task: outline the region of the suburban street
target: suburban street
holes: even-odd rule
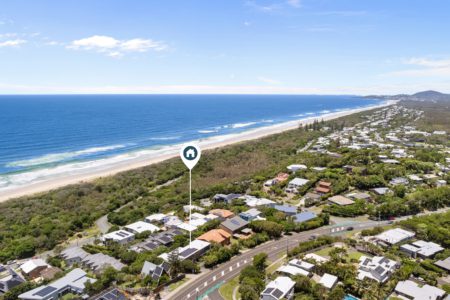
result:
[[[198,277],[189,282],[175,293],[169,295],[164,299],[202,299],[206,296],[210,299],[214,300],[218,299],[222,299],[218,292],[218,288],[226,282],[237,276],[246,265],[251,264],[253,256],[259,253],[264,252],[268,254],[268,259],[273,262],[280,258],[287,250],[297,246],[300,242],[308,240],[313,235],[326,235],[334,233],[336,234],[346,230],[346,227],[341,224],[337,225],[331,225],[306,232],[296,233],[285,236],[277,240],[270,241],[245,252],[235,257],[230,261],[202,274]],[[387,225],[388,221],[377,222],[375,221],[367,221],[351,226],[357,229],[371,228],[380,225]]]

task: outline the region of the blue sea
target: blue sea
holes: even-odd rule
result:
[[[160,154],[186,141],[198,140],[219,139],[223,136],[235,135],[250,130],[311,117],[315,117],[334,112],[380,104],[380,100],[369,99],[353,96],[233,95],[72,95],[8,96],[0,96],[0,193],[10,189],[50,180],[65,175],[87,174],[95,170],[105,169],[115,164],[126,163],[134,160],[150,158],[154,154]]]

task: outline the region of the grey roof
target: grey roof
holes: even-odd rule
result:
[[[97,254],[90,255],[86,257],[82,260],[82,263],[86,265],[95,271],[103,269],[109,266],[110,266],[119,271],[124,267],[126,266],[123,264],[118,260],[110,256],[106,255],[102,253],[95,253]]]
[[[143,267],[141,271],[141,274],[147,276],[154,273],[152,272],[156,271],[155,270],[157,266],[151,262],[145,261]]]
[[[60,255],[61,257],[67,260],[77,258],[83,259],[90,254],[88,253],[81,248],[79,247],[70,247],[72,248],[68,248],[62,251]]]
[[[44,285],[29,291],[18,296],[21,299],[34,299],[38,300],[49,299],[53,299],[59,292],[67,289],[68,288],[73,292],[78,293],[82,293],[85,288],[85,283],[89,281],[94,282],[97,280],[87,277],[87,273],[81,269],[78,268],[73,270],[67,274],[63,277],[47,285]]]
[[[316,218],[317,216],[315,213],[307,211],[299,213],[294,216],[294,220],[296,223],[300,223],[305,222],[312,219]]]
[[[288,205],[275,205],[274,208],[279,211],[282,212],[289,214],[293,214],[297,212],[297,207]]]
[[[238,216],[235,216],[235,217],[228,219],[221,223],[221,225],[229,229],[233,232],[243,228],[248,225],[248,222]]]
[[[113,290],[109,289],[101,293],[101,294],[94,297],[93,298],[92,300],[126,300],[127,298],[121,291],[116,288],[111,289]]]
[[[20,276],[20,275],[11,268],[8,267],[6,268],[0,265],[0,272],[2,272],[2,278],[0,278],[0,292],[6,293],[5,292],[26,281]]]
[[[435,266],[436,265],[440,267],[449,271],[450,271],[450,256],[448,257],[444,260],[440,260],[435,262]]]

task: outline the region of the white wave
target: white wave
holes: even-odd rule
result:
[[[112,146],[97,147],[87,148],[87,149],[69,152],[55,153],[48,154],[38,157],[26,160],[22,160],[9,163],[5,166],[10,167],[27,167],[40,165],[45,164],[58,162],[69,159],[84,155],[98,153],[123,148],[127,145],[110,145]]]
[[[325,113],[329,113],[332,111],[328,110],[323,110],[319,112],[325,114]]]
[[[171,136],[167,137],[157,137],[149,138],[149,140],[153,140],[157,141],[162,140],[176,140],[180,138],[180,136]]]
[[[316,114],[312,112],[309,112],[305,113],[305,115],[312,115]]]
[[[206,134],[211,133],[216,133],[219,131],[217,130],[198,130],[198,133]]]
[[[235,129],[236,128],[240,128],[247,127],[258,123],[256,122],[248,122],[246,123],[236,123],[231,125],[231,127]]]

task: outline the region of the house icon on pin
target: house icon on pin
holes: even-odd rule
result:
[[[194,160],[197,156],[197,151],[194,147],[190,146],[189,146],[185,148],[183,152],[184,154],[185,159],[190,160]]]

